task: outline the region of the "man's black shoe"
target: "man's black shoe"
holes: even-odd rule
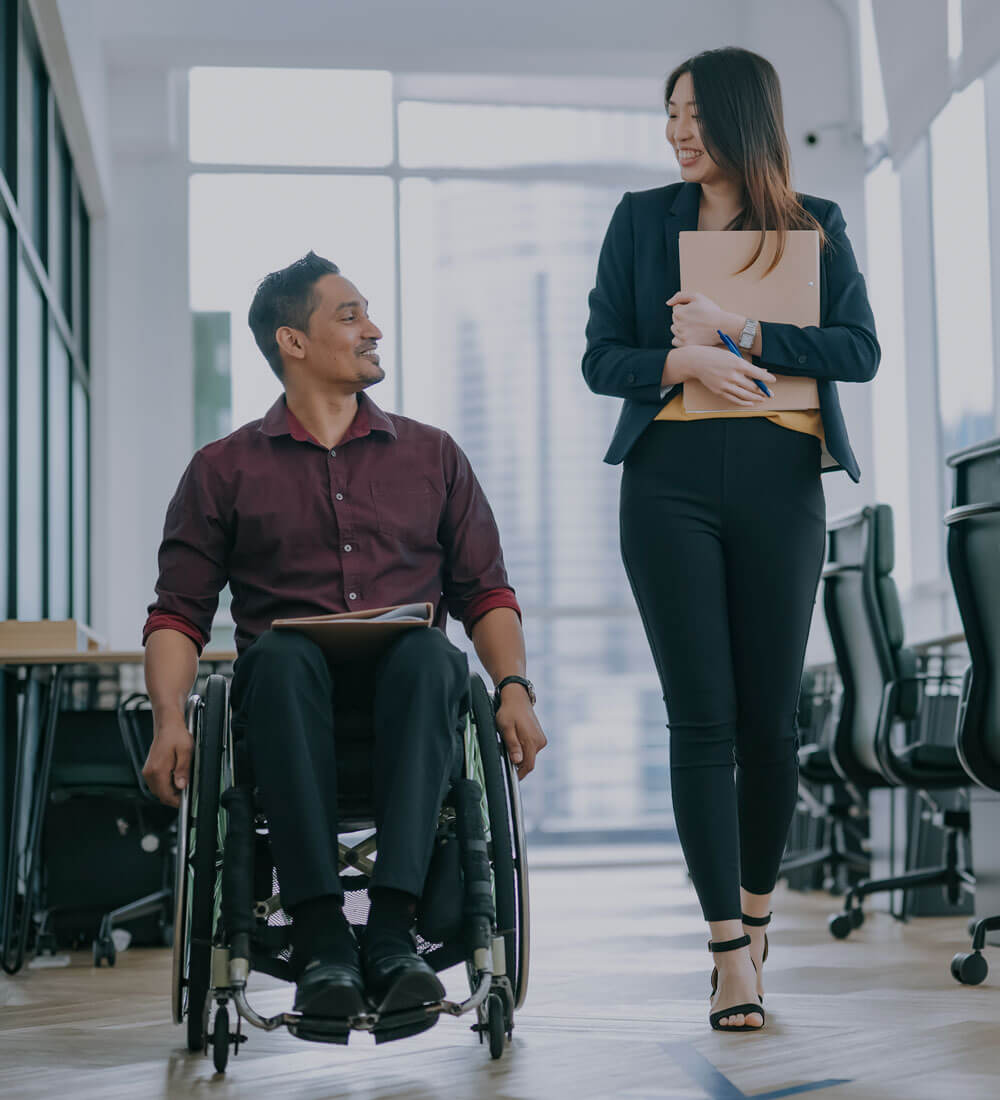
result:
[[[328,960],[320,956],[309,961],[303,969],[298,978],[293,1010],[307,1016],[344,1019],[367,1012],[364,982],[358,965]]]
[[[433,969],[418,956],[412,937],[380,937],[376,943],[366,946],[363,958],[368,996],[380,1014],[393,1013],[442,1001],[445,996],[445,989]]]

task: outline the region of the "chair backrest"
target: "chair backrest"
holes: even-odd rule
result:
[[[957,747],[964,768],[977,783],[990,789],[1000,790],[1000,596],[1000,437],[951,455],[946,461],[954,470],[953,506],[944,519],[948,527],[948,566],[972,661],[958,720]]]
[[[829,523],[823,597],[824,610],[844,690],[831,753],[838,768],[847,778],[866,787],[892,784],[879,760],[878,741],[884,722],[893,718],[910,718],[918,711],[917,681],[907,680],[896,693],[896,713],[890,716],[882,713],[886,688],[894,682],[905,681],[915,673],[914,655],[903,647],[903,623],[898,594],[891,574],[894,563],[893,513],[888,505],[878,503]]]

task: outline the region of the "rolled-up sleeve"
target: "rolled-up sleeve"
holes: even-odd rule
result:
[[[445,551],[443,594],[449,613],[462,623],[468,635],[477,620],[496,607],[510,607],[520,615],[520,609],[507,577],[497,525],[491,508],[466,456],[450,436],[442,433],[442,460],[446,485],[447,499],[439,530],[439,540]]]
[[[220,482],[203,453],[198,451],[185,471],[167,510],[164,532],[158,555],[159,572],[155,600],[149,607],[143,634],[143,645],[155,630],[169,628],[187,634],[201,650],[209,639],[220,591],[228,579],[228,514]]]
[[[586,330],[587,345],[582,362],[582,371],[588,387],[595,393],[647,403],[661,402],[661,380],[669,348],[639,348],[637,336],[633,266],[634,246],[630,193],[626,193],[612,216],[599,257],[595,286],[589,296],[589,318]]]
[[[799,327],[794,325],[771,322],[761,322],[762,351],[757,362],[780,374],[849,382],[868,382],[875,376],[880,360],[880,348],[865,283],[846,232],[846,223],[839,206],[832,202],[823,223],[827,241],[824,251],[822,273],[826,282],[825,309],[820,326]]]

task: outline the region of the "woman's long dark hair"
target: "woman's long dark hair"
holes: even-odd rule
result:
[[[780,83],[774,67],[763,57],[745,49],[729,47],[702,52],[681,63],[667,78],[663,103],[668,104],[678,79],[685,73],[691,74],[702,142],[713,161],[726,172],[744,180],[744,207],[726,229],[762,230],[754,256],[741,271],[753,266],[765,248],[765,230],[777,231],[777,250],[766,274],[776,266],[784,251],[787,231],[798,229],[818,230],[821,250],[826,238],[818,221],[804,209],[790,185],[790,153],[784,126]]]

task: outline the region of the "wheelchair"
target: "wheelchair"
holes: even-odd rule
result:
[[[247,997],[247,983],[252,970],[290,981],[290,919],[282,908],[278,879],[270,854],[265,817],[255,805],[253,787],[238,783],[241,757],[230,731],[229,683],[222,675],[209,676],[203,696],[190,696],[185,717],[195,742],[191,784],[182,792],[178,818],[172,982],[173,1022],[186,1026],[186,1045],[191,1052],[211,1052],[216,1070],[224,1073],[229,1057],[246,1039],[242,1023],[270,1032],[280,1027],[303,1039],[344,1045],[353,1031],[371,1032],[377,1044],[427,1031],[442,1016],[476,1015],[472,1028],[494,1059],[500,1058],[513,1032],[514,1014],[526,997],[529,965],[529,900],[525,845],[517,774],[496,729],[492,701],[480,676],[471,676],[461,719],[464,748],[463,776],[453,782],[440,812],[428,883],[416,921],[419,954],[438,972],[465,963],[470,996],[382,1015],[375,1010],[344,1020],[305,1016],[289,1010],[267,1018],[254,1010]],[[377,851],[371,800],[345,798],[339,829],[339,872],[345,895],[344,913],[361,936],[368,908],[367,890]],[[435,912],[424,913],[427,894],[436,894]]]

